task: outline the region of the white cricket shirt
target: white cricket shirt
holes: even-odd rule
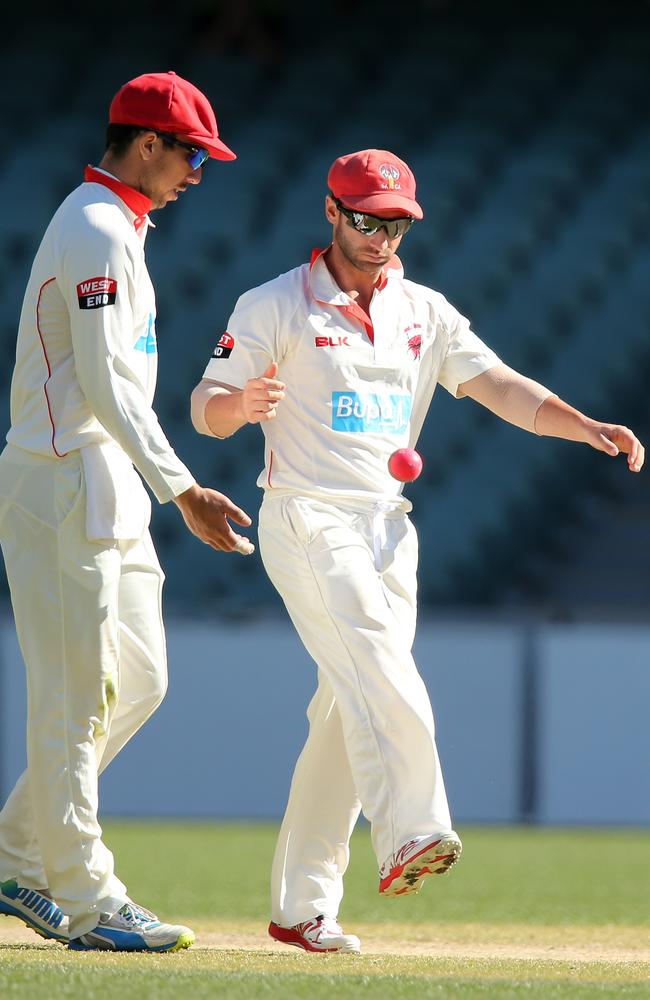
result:
[[[133,469],[134,464],[162,503],[190,487],[195,479],[176,456],[160,426],[152,406],[157,372],[154,290],[145,264],[144,248],[151,200],[103,171],[88,166],[83,183],[66,198],[51,220],[35,257],[22,308],[11,392],[11,425],[6,441],[33,454],[56,458],[80,448],[89,489],[97,508],[88,515],[116,523],[94,525],[92,535],[130,538],[134,532],[129,511],[136,499],[124,494],[134,487],[145,493]],[[112,511],[106,497],[117,492]]]
[[[315,251],[312,261],[242,295],[202,377],[241,389],[248,379],[262,374],[272,360],[279,363],[278,378],[286,383],[286,397],[277,407],[277,418],[261,425],[265,436],[265,465],[257,484],[265,489],[365,501],[394,503],[410,510],[410,503],[400,496],[403,488],[388,472],[387,461],[397,447],[415,447],[437,382],[455,396],[459,385],[499,363],[499,358],[471,331],[469,323],[440,293],[405,279],[400,265],[389,267],[372,295],[369,316],[336,285],[321,251]]]

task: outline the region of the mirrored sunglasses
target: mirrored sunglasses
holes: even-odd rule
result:
[[[202,166],[208,159],[210,154],[207,149],[188,143],[177,138],[172,134],[164,132],[156,131],[156,134],[172,145],[182,148],[187,151],[189,164],[194,171]]]
[[[374,235],[381,227],[385,230],[389,239],[394,239],[399,236],[403,236],[411,227],[415,220],[410,216],[391,219],[387,219],[347,208],[337,197],[332,196],[339,211],[347,218],[349,223],[356,231],[369,236]]]

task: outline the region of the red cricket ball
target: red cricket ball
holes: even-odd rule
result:
[[[409,482],[414,480],[420,475],[423,465],[422,459],[418,452],[410,448],[402,448],[395,451],[390,457],[388,461],[388,468],[391,475],[397,480],[404,482]]]

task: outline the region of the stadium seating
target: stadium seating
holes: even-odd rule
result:
[[[21,142],[7,147],[0,170],[6,196],[0,233],[0,332],[6,364],[0,377],[0,398],[7,417],[10,362],[23,289],[34,250],[54,206],[77,182],[84,164],[101,157],[106,102],[124,80],[148,69],[174,67],[213,96],[223,137],[239,154],[235,164],[207,165],[200,191],[190,190],[177,206],[157,215],[147,254],[157,292],[161,363],[157,407],[170,438],[187,464],[255,514],[260,492],[254,483],[263,457],[260,431],[244,429],[236,441],[214,442],[196,435],[188,424],[188,398],[241,291],[304,262],[311,248],[329,239],[323,212],[326,170],[336,155],[367,146],[389,147],[413,164],[425,217],[402,244],[407,276],[443,291],[503,359],[598,416],[641,426],[648,353],[650,246],[650,132],[644,112],[650,76],[650,15],[642,3],[617,12],[606,2],[549,5],[523,13],[519,4],[414,3],[408,45],[402,36],[390,49],[393,8],[382,0],[375,5],[329,5],[331,31],[317,33],[318,13],[307,5],[284,17],[285,35],[273,64],[256,59],[244,47],[227,54],[211,49],[210,38],[196,27],[206,9],[189,3],[171,32],[142,12],[143,53],[136,19],[129,39],[89,49],[82,36],[95,25],[51,23],[61,59],[11,21],[2,65],[4,118],[14,132],[25,124]],[[650,502],[631,486],[621,487],[622,463],[602,472],[602,457],[562,443],[536,440],[438,389],[419,444],[426,469],[407,489],[421,537],[421,596],[424,610],[442,604],[487,603],[509,606],[542,599],[564,606],[646,600],[638,555],[622,557]],[[167,602],[180,612],[239,614],[253,602],[261,610],[278,604],[257,560],[220,559],[189,537],[174,509],[155,512],[154,527],[168,578]],[[600,513],[615,510],[624,541],[603,550],[597,573],[591,531]],[[551,557],[568,568],[552,591],[547,570]],[[7,81],[18,77],[26,83],[9,98]],[[609,585],[606,563],[616,567],[619,588]],[[26,69],[38,48],[38,78]]]

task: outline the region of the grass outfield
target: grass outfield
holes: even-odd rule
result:
[[[650,998],[650,833],[646,831],[556,830],[471,827],[460,831],[466,849],[461,861],[448,877],[430,880],[418,896],[391,900],[377,896],[377,873],[366,826],[356,831],[340,922],[363,939],[362,956],[311,955],[273,943],[265,934],[268,921],[268,879],[276,827],[267,825],[106,822],[104,836],[118,858],[118,868],[133,897],[169,920],[188,923],[197,933],[197,944],[187,952],[157,956],[70,953],[60,945],[44,942],[9,917],[0,922],[0,998],[31,1000],[45,996],[74,1000],[190,1000],[208,998],[307,1000],[446,998]]]

